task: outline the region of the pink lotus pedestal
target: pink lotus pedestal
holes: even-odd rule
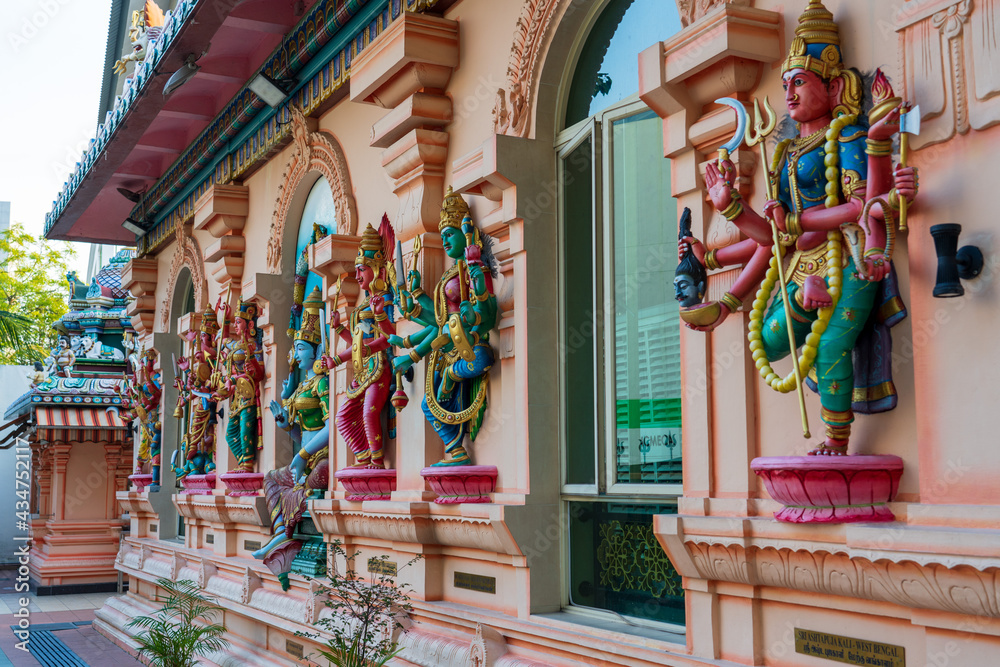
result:
[[[143,492],[145,488],[151,485],[153,481],[153,474],[146,474],[138,473],[129,476],[128,478],[136,488],[136,492]]]
[[[255,496],[262,487],[264,473],[248,472],[237,472],[222,473],[219,477],[227,488],[227,495],[236,497],[243,496]]]
[[[389,500],[391,492],[396,489],[396,469],[388,469],[346,468],[336,472],[335,477],[347,492],[345,499],[352,501],[381,500]]]
[[[433,492],[438,495],[434,502],[438,504],[487,503],[491,502],[489,494],[495,491],[498,474],[498,469],[494,466],[434,466],[421,469],[421,475],[429,484]]]
[[[216,484],[216,473],[208,473],[206,474],[194,474],[186,476],[181,479],[181,485],[185,488],[180,494],[197,495],[212,495]]]
[[[903,460],[896,456],[807,456],[803,457],[776,457],[756,458],[751,463],[751,468],[763,481],[771,497],[786,506],[774,515],[776,520],[797,523],[828,523],[885,522],[896,520],[887,504],[895,498],[903,470]]]

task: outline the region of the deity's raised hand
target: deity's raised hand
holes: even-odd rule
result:
[[[899,131],[901,107],[897,107],[875,123],[871,125],[868,131],[868,139],[874,141],[884,141],[890,139]]]
[[[379,295],[374,295],[370,297],[369,303],[373,314],[379,315],[384,312],[384,300],[383,296]]]
[[[287,419],[287,412],[281,404],[274,400],[269,404],[269,408],[273,415],[275,420],[275,424],[281,428],[285,428],[288,424]]]
[[[709,162],[704,177],[709,189],[709,195],[715,208],[719,211],[725,211],[733,201],[733,183],[736,177],[735,167],[731,161],[723,160],[720,165],[716,160]]]
[[[485,277],[482,269],[480,265],[469,264],[468,267],[469,275],[473,288],[477,294],[483,294],[486,290]]]

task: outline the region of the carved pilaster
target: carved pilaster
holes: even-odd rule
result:
[[[155,293],[157,278],[157,261],[153,259],[140,259],[134,258],[127,263],[122,273],[122,286],[129,291],[135,299],[128,307],[127,313],[131,316],[131,324],[140,338],[152,333],[156,310]]]
[[[350,95],[353,101],[375,105],[392,110],[373,126],[370,145],[383,148],[382,165],[394,181],[394,190],[400,201],[400,212],[395,224],[397,236],[407,241],[423,231],[436,231],[441,201],[444,193],[444,171],[449,141],[448,134],[440,129],[452,119],[452,102],[443,94],[458,62],[458,22],[423,14],[407,12],[371,43],[351,65]]]
[[[54,519],[62,521],[65,517],[65,505],[67,481],[66,476],[66,471],[72,447],[70,443],[57,442],[50,446],[52,453],[52,507]]]
[[[216,184],[204,193],[195,204],[194,225],[195,230],[206,230],[217,240],[204,249],[204,260],[211,265],[210,270],[213,278],[222,290],[234,282],[238,285],[242,279],[246,242],[243,231],[249,210],[249,188],[241,185],[228,185]]]

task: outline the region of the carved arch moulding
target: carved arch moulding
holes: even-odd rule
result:
[[[509,57],[506,86],[497,90],[493,113],[493,133],[522,137],[529,137],[531,130],[530,122],[536,103],[542,66],[552,41],[556,26],[570,11],[582,11],[587,5],[581,0],[525,0],[516,25]],[[682,24],[685,28],[721,5],[730,4],[752,6],[754,0],[676,0]]]
[[[293,199],[300,185],[308,173],[316,171],[326,178],[331,187],[336,211],[336,233],[342,235],[355,235],[357,230],[357,209],[344,151],[334,136],[328,132],[316,129],[316,120],[306,118],[302,111],[293,106],[292,111],[294,150],[286,165],[281,177],[272,220],[267,250],[267,266],[271,273],[281,273],[282,245],[285,228]]]
[[[160,305],[160,311],[156,333],[165,333],[169,331],[170,312],[180,272],[184,267],[188,268],[191,274],[195,300],[195,312],[202,313],[208,301],[208,291],[205,267],[201,247],[197,240],[191,235],[191,224],[177,224],[175,235],[176,245],[167,279],[165,296]]]

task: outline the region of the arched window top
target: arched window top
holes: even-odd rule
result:
[[[328,233],[337,233],[337,213],[331,186],[326,177],[320,176],[310,189],[304,207],[300,222],[296,239],[296,250],[293,262],[297,262],[303,251],[311,241],[314,223],[325,226]],[[308,272],[305,295],[309,296],[314,286],[321,288],[322,278],[312,272]]]
[[[569,127],[601,110],[638,92],[638,52],[682,30],[680,17],[674,2],[662,0],[611,0],[595,22],[585,42],[572,77],[567,106],[565,127]]]

